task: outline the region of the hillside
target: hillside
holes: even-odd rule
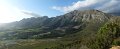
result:
[[[111,15],[97,10],[87,10],[83,11],[75,10],[74,11],[67,13],[63,15],[58,16],[49,18],[47,16],[39,17],[26,18],[19,21],[6,24],[1,25],[0,28],[0,39],[3,40],[14,40],[18,43],[12,44],[12,46],[8,45],[8,48],[11,49],[24,49],[22,48],[29,49],[62,49],[108,49],[112,47],[112,45],[114,45],[119,46],[120,44],[120,17]],[[5,46],[3,45],[0,47],[3,49],[5,49]],[[30,39],[34,39],[33,40],[29,40]],[[21,41],[18,40],[22,39],[21,40]],[[46,40],[49,39],[51,40]],[[18,45],[20,44],[21,46]],[[29,39],[27,40],[25,39]],[[31,47],[29,47],[30,45]],[[32,46],[31,45],[32,43]]]
[[[49,18],[47,16],[39,17],[35,17],[23,19],[20,21],[10,23],[6,24],[5,25],[0,27],[1,29],[1,31],[5,32],[4,31],[8,33],[4,36],[8,36],[10,40],[13,37],[20,39],[23,38],[27,39],[28,38],[48,38],[59,37],[74,33],[84,29],[87,27],[87,28],[93,26],[91,25],[99,24],[97,25],[99,28],[100,24],[105,24],[103,23],[110,19],[110,17],[113,17],[110,15],[97,10],[92,10],[80,11],[76,10],[71,12],[60,16]],[[94,24],[91,24],[92,23]]]

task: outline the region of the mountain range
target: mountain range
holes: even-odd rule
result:
[[[120,45],[120,17],[105,13],[101,11],[97,10],[83,10],[85,11],[74,10],[74,11],[67,13],[63,15],[58,16],[49,18],[48,16],[37,17],[25,18],[19,21],[13,22],[11,23],[1,24],[0,29],[0,38],[1,40],[5,40],[22,39],[58,39],[61,41],[55,41],[57,42],[60,44],[55,44],[58,46],[47,47],[43,49],[108,49],[113,45]],[[65,44],[63,43],[59,43],[59,42],[63,41],[62,42],[68,41],[69,42]]]

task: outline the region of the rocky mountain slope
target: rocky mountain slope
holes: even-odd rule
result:
[[[32,27],[42,27],[40,26],[44,27],[43,26],[48,28],[51,27],[56,27],[54,28],[67,26],[74,25],[72,26],[76,25],[80,25],[81,23],[93,21],[100,21],[98,22],[107,20],[112,16],[110,15],[97,10],[89,10],[83,11],[75,10],[66,14],[54,17],[50,18],[46,17],[48,16],[38,17],[26,18],[21,20],[21,21],[10,23],[7,25],[12,25],[7,27],[14,27],[12,28],[17,27],[21,27],[25,28],[29,27],[27,28]]]
[[[51,42],[45,41],[43,42],[45,43],[38,43],[39,41],[36,43],[35,43],[33,47],[31,45],[31,48],[33,48],[40,49],[38,48],[45,49],[108,49],[114,45],[120,45],[119,41],[120,37],[120,17],[111,15],[97,10],[87,10],[83,11],[75,10],[74,11],[67,13],[63,15],[58,16],[49,18],[47,16],[39,17],[26,18],[19,21],[6,24],[1,25],[0,28],[0,39],[3,40],[8,40],[29,39],[56,39],[53,41],[49,41]],[[18,44],[13,44],[13,46],[7,46],[11,49],[15,49],[16,48],[18,49],[23,48],[30,49],[29,45],[31,42],[31,40],[28,44],[28,41],[20,41],[17,43],[22,44],[27,46],[21,46],[20,48]],[[50,43],[50,44],[55,44],[50,46],[45,46]],[[36,41],[32,41],[33,44]],[[43,46],[41,47],[39,47],[39,45]],[[45,44],[43,45],[41,45],[41,44]],[[13,47],[14,46],[16,47]],[[37,48],[36,47],[37,45]]]
[[[88,10],[84,11],[74,10],[74,11],[67,13],[63,15],[58,16],[50,18],[46,17],[48,16],[38,17],[26,18],[19,21],[6,24],[2,25],[4,26],[1,25],[1,31],[13,32],[11,33],[7,33],[12,35],[9,36],[19,36],[17,37],[18,39],[20,35],[20,38],[22,35],[22,38],[31,38],[35,37],[36,39],[36,36],[41,36],[39,37],[42,38],[44,37],[41,37],[42,36],[45,34],[45,36],[49,36],[45,38],[52,37],[53,37],[57,35],[58,36],[56,37],[63,36],[69,34],[71,34],[84,29],[87,27],[91,26],[92,25],[98,25],[99,27],[99,24],[105,24],[103,23],[110,19],[110,17],[113,17],[110,15],[97,10]],[[28,34],[27,32],[32,32]],[[54,35],[55,33],[56,35]],[[94,24],[91,24],[92,23]],[[21,32],[23,33],[20,33]],[[63,33],[60,33],[61,32]]]

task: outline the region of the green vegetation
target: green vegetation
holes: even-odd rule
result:
[[[32,17],[33,18],[24,19],[20,21],[11,23],[6,25],[7,27],[3,29],[0,30],[0,40],[1,38],[0,45],[0,49],[33,49],[108,49],[113,46],[120,46],[120,17],[112,17],[109,15],[99,11],[99,12],[93,10],[92,13],[90,11],[86,13],[87,12],[81,12],[87,14],[85,15],[78,11],[74,11],[61,16],[49,18],[45,16],[46,17],[40,17],[36,18]],[[97,16],[96,13],[99,13]],[[2,28],[1,26],[0,28]],[[99,15],[101,16],[98,16]],[[10,25],[12,26],[9,26]]]
[[[102,27],[100,29],[98,34],[97,32],[97,36],[95,40],[91,41],[89,46],[93,49],[109,49],[112,45],[113,41],[116,43],[118,41],[114,41],[114,39],[118,38],[119,36],[120,38],[120,26],[118,22],[114,21],[111,22],[106,24]],[[118,43],[118,44],[119,44],[120,43]]]

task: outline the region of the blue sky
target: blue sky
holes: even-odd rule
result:
[[[13,1],[9,0],[8,2],[13,5],[24,10],[32,11],[32,12],[43,16],[46,15],[50,17],[60,15],[64,13],[53,9],[51,8],[54,6],[67,6],[73,3],[73,2],[77,2],[79,0],[15,0]]]
[[[64,14],[64,12],[61,12],[57,10],[53,9],[53,6],[67,6],[73,3],[73,2],[77,2],[79,0],[0,0],[0,23],[10,23],[8,22],[18,21],[24,18],[28,18],[33,17],[33,16],[26,14],[22,13],[24,12],[31,13],[39,14],[37,15],[43,16],[47,16],[52,17]]]
[[[85,10],[96,9],[107,13],[111,13],[120,14],[120,0],[0,0],[0,23],[7,23],[15,21],[18,21],[24,18],[29,18],[34,16],[30,15],[31,13],[33,14],[37,14],[41,16],[45,16],[52,17],[62,15],[68,12],[75,10]],[[29,14],[24,14],[27,13]]]

